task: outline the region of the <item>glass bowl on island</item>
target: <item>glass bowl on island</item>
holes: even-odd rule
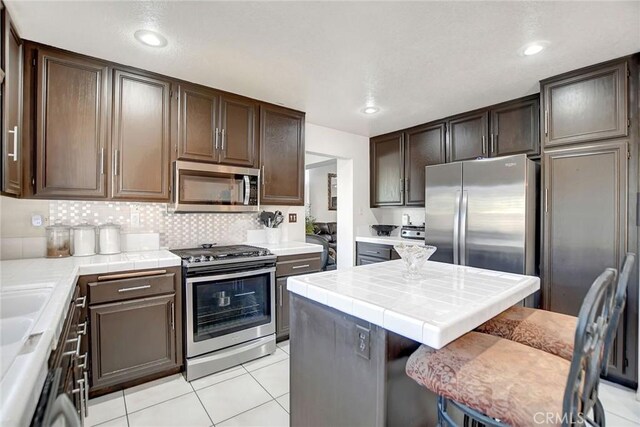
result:
[[[404,263],[407,269],[404,275],[405,278],[410,279],[416,279],[420,278],[420,271],[424,264],[437,249],[435,246],[423,245],[407,245],[403,243],[394,246],[394,248],[400,256]]]

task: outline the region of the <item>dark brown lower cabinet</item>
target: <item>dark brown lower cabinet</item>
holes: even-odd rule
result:
[[[305,254],[285,256],[281,256],[277,258],[276,273],[276,339],[280,341],[288,339],[290,327],[290,294],[287,288],[287,278],[296,275],[312,273],[320,271],[321,265],[321,253],[312,253],[310,254]]]
[[[276,311],[276,333],[277,339],[286,338],[289,334],[290,325],[289,300],[290,300],[289,293],[286,286],[287,277],[277,279],[276,287],[277,298]]]
[[[356,247],[356,265],[364,265],[382,262],[392,260],[400,259],[399,254],[394,250],[392,245],[387,245],[361,242],[357,242]]]
[[[180,268],[142,270],[84,276],[79,279],[80,288],[87,299],[89,319],[89,338],[87,347],[90,370],[90,391],[92,397],[128,387],[179,371],[182,367],[181,298],[181,285]]]
[[[93,386],[97,388],[113,385],[168,369],[176,366],[175,314],[175,293],[156,297],[136,299],[128,301],[105,304],[94,306],[89,309],[91,325],[92,343],[92,376]]]

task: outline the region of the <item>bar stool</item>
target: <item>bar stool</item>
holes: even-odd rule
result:
[[[570,361],[573,354],[574,338],[578,319],[575,317],[543,310],[514,306],[478,327],[476,331],[515,341],[560,357]],[[635,260],[635,253],[627,253],[619,279],[616,293],[614,310],[606,340],[606,348],[611,349],[611,343],[615,338],[620,317],[625,306],[628,282]],[[606,374],[608,354],[603,363],[604,374]]]
[[[406,366],[406,373],[419,384],[438,394],[438,418],[440,426],[456,426],[448,411],[448,404],[456,407],[472,420],[488,426],[573,425],[604,425],[604,414],[597,397],[606,334],[614,304],[616,270],[607,268],[594,282],[584,300],[578,317],[574,346],[575,350],[571,362],[543,351],[516,342],[491,335],[474,332],[469,333],[438,351],[423,345],[411,355]],[[593,409],[593,419],[586,418]]]

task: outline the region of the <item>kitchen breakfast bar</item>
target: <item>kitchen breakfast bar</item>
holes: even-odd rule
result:
[[[287,287],[291,294],[291,425],[300,426],[343,425],[354,426],[410,426],[437,425],[436,396],[421,387],[405,374],[405,365],[409,356],[422,344],[438,350],[536,292],[540,286],[540,278],[429,261],[422,268],[419,279],[405,279],[406,270],[402,260],[398,260],[288,278]]]

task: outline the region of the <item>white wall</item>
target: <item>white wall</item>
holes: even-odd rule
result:
[[[368,233],[369,225],[378,222],[369,206],[369,137],[345,132],[317,125],[307,122],[305,130],[305,150],[310,153],[337,157],[337,173],[339,181],[338,190],[338,211],[337,215],[338,233],[338,267],[347,267],[355,264],[355,236],[360,233]]]
[[[308,186],[308,202],[310,214],[315,218],[317,222],[337,222],[337,210],[328,210],[328,173],[337,174],[337,161],[334,159],[333,164],[316,167],[311,167],[307,169],[306,174]],[[338,187],[340,178],[338,176]],[[340,203],[339,198],[337,203]]]

